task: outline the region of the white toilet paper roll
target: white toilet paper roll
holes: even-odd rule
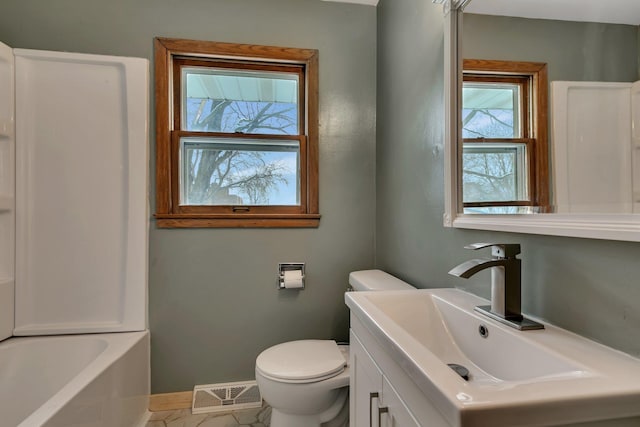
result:
[[[298,289],[304,287],[303,282],[303,278],[301,270],[284,270],[284,287],[287,289]]]

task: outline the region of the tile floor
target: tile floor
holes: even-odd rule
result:
[[[271,408],[266,404],[261,408],[240,410],[229,412],[212,413],[193,415],[190,409],[186,409],[170,411],[153,412],[145,427],[268,427],[270,423]]]

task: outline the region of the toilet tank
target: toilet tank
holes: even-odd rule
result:
[[[351,272],[349,276],[349,283],[354,291],[372,291],[395,290],[408,290],[416,288],[403,281],[381,270],[374,269],[376,270],[364,270]]]

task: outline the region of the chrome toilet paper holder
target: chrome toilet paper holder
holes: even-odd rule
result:
[[[302,278],[302,287],[296,289],[304,289],[305,285],[305,263],[278,263],[278,273],[277,288],[278,290],[287,289],[285,286],[285,271],[300,271]]]

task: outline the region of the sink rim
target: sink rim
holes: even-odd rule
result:
[[[531,424],[508,424],[513,425],[536,425],[534,420],[543,418],[540,413],[545,406],[551,408],[559,415],[558,422],[566,423],[591,421],[601,419],[640,416],[640,408],[637,402],[640,397],[640,361],[632,356],[608,347],[543,321],[546,329],[541,331],[517,331],[474,312],[473,307],[487,304],[487,300],[461,290],[452,288],[438,288],[394,291],[346,292],[345,300],[352,313],[371,334],[384,343],[390,354],[428,398],[439,405],[443,414],[454,425],[459,425],[463,419],[473,425],[481,425],[482,420],[513,419],[515,410],[520,420],[525,412]],[[553,352],[558,353],[584,367],[591,375],[553,379],[553,387],[548,386],[548,381],[511,382],[505,387],[474,387],[462,379],[426,347],[421,344],[373,303],[369,297],[378,299],[393,295],[406,295],[426,292],[432,298],[437,297],[463,310],[484,323],[511,333],[520,334]]]

